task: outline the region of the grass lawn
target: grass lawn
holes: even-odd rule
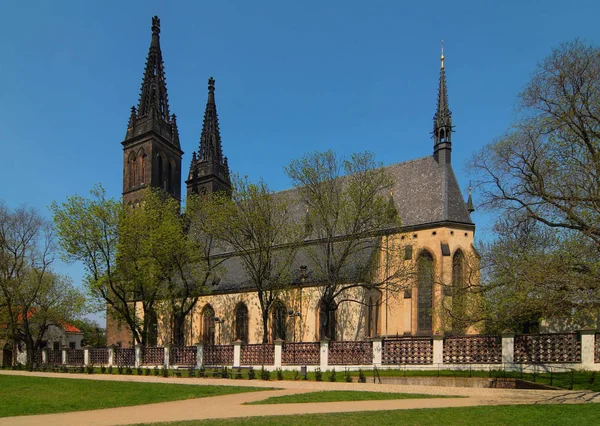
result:
[[[446,398],[450,396],[438,395],[415,394],[397,393],[369,392],[352,391],[321,391],[292,395],[287,395],[276,397],[271,397],[264,400],[247,403],[247,405],[276,404],[299,403],[327,402],[348,401],[383,400],[413,399],[432,398]]]
[[[87,410],[144,404],[188,399],[264,390],[260,388],[229,386],[216,386],[164,384],[158,383],[140,383],[53,378],[0,375],[0,417]]]
[[[204,426],[235,426],[239,425],[249,426],[270,425],[303,426],[309,425],[332,426],[361,426],[367,424],[376,424],[380,426],[394,425],[427,426],[435,425],[454,426],[478,426],[482,425],[491,426],[528,426],[533,425],[556,426],[572,426],[597,425],[600,417],[600,404],[572,405],[542,405],[496,406],[385,411],[348,413],[316,414],[285,416],[261,417],[168,423],[161,423],[161,425]]]

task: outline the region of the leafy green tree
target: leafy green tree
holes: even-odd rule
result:
[[[320,337],[335,338],[335,313],[339,304],[345,301],[362,303],[358,298],[347,297],[350,290],[360,288],[370,291],[383,289],[390,283],[388,290],[399,289],[404,272],[398,264],[382,277],[373,272],[377,262],[373,262],[374,251],[383,249],[380,236],[385,234],[385,230],[397,230],[401,223],[392,201],[386,196],[392,182],[382,165],[376,162],[370,152],[354,154],[348,159],[339,158],[332,151],[310,153],[286,166],[286,172],[297,189],[302,203],[306,203],[307,244],[303,248],[317,269],[313,278],[317,284],[320,294]]]
[[[70,322],[79,329],[83,334],[82,346],[101,347],[105,347],[107,343],[106,340],[106,330],[100,326],[101,325],[97,322],[88,318],[83,318],[79,319],[75,319]]]
[[[34,210],[23,206],[12,211],[1,203],[0,208],[0,306],[6,326],[6,336],[16,344],[24,343],[27,355],[27,365],[33,365],[35,351],[39,349],[49,326],[75,318],[85,312],[85,305],[83,296],[72,284],[68,277],[56,274],[51,269],[55,251],[54,234],[51,225]]]
[[[251,182],[245,177],[236,176],[233,181],[233,192],[230,199],[226,197],[221,198],[225,219],[218,228],[218,235],[230,248],[242,264],[257,294],[262,316],[263,334],[263,343],[269,342],[268,329],[269,314],[273,304],[287,287],[291,280],[291,273],[301,228],[292,220],[291,201],[286,193],[274,194],[262,180],[255,184]]]
[[[549,316],[571,316],[596,310],[600,307],[597,289],[600,255],[600,48],[576,40],[561,45],[540,63],[519,98],[518,117],[504,136],[483,148],[471,161],[472,170],[479,175],[478,186],[483,207],[497,213],[501,218],[497,227],[498,239],[483,248],[484,272],[482,281],[486,289],[490,322],[521,329]]]

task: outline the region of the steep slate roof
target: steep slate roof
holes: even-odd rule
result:
[[[474,227],[451,164],[440,164],[431,156],[384,167],[392,180],[392,192],[395,205],[404,227],[431,227],[443,224],[456,224]],[[240,258],[234,256],[225,260],[222,265],[224,270],[219,283],[211,289],[216,292],[233,292],[253,289]],[[361,277],[368,268],[373,258],[376,245],[373,240],[370,244],[366,244],[362,251],[355,255],[355,260],[349,263],[351,269],[344,273],[348,279]],[[300,265],[306,265],[308,275],[306,283],[318,281],[318,268],[307,250],[315,249],[304,247],[297,252],[295,263],[298,275],[292,279],[295,283],[299,282],[299,271]],[[304,221],[306,210],[305,202],[300,201],[297,188],[279,192],[299,201],[292,206],[292,216],[298,221]]]

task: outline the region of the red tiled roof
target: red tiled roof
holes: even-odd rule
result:
[[[60,321],[59,325],[64,328],[65,332],[70,333],[81,333],[81,330],[75,326],[71,324],[64,322]],[[37,314],[37,310],[36,308],[32,308],[28,311],[27,315],[27,319],[30,319],[36,312]],[[21,312],[18,315],[18,322],[21,322],[23,317]],[[0,324],[1,329],[2,328],[6,328],[9,326],[6,324]]]

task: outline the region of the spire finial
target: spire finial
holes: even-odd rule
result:
[[[441,62],[441,69],[444,69],[444,41],[442,38],[441,45],[441,58],[440,56]]]
[[[155,34],[159,34],[160,32],[160,19],[155,15],[152,19],[152,33]]]
[[[468,199],[466,204],[467,210],[469,213],[469,214],[474,212],[475,210],[472,199],[472,186],[471,181],[469,181],[468,194]]]

